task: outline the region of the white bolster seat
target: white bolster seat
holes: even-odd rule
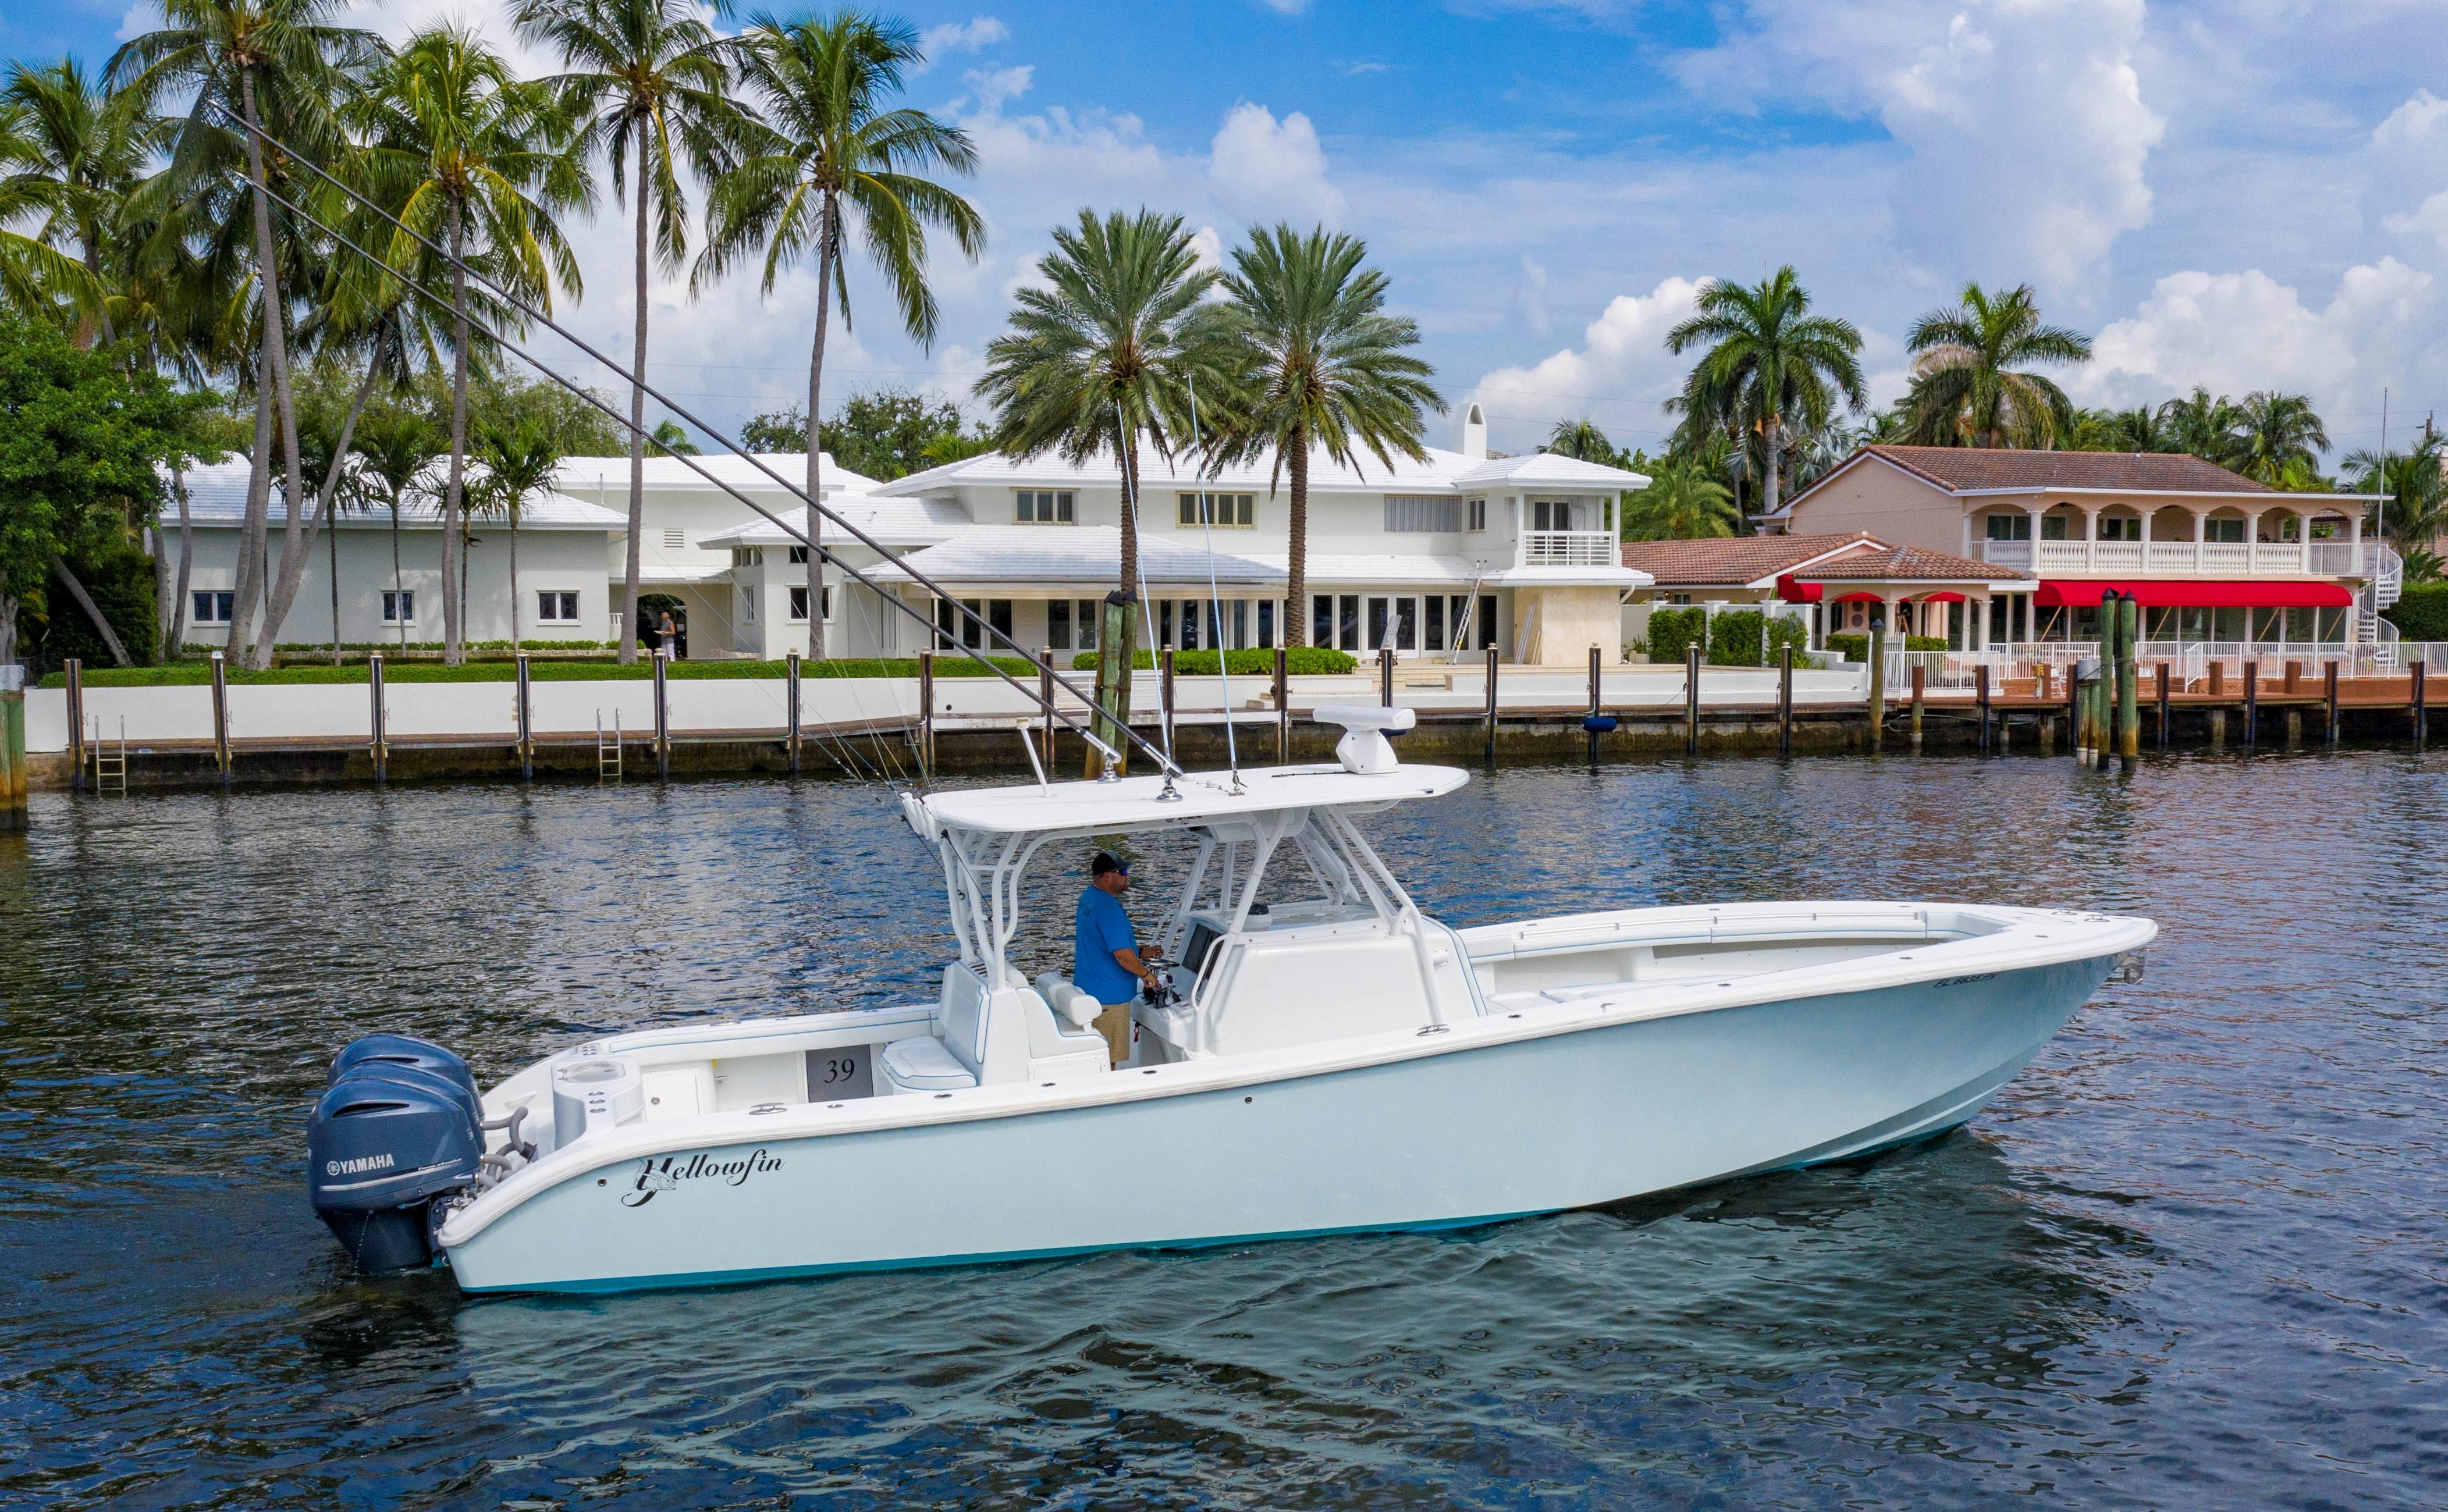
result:
[[[878,1059],[879,1094],[947,1091],[1022,1081],[1059,1081],[1111,1069],[1110,1051],[1102,1035],[1088,1026],[1102,1007],[1066,980],[1048,972],[1033,989],[1012,974],[1003,988],[989,991],[983,974],[968,966],[957,965],[946,968],[944,991],[929,1034],[891,1042]],[[1054,1004],[1063,1005],[1069,1023],[1057,1018]]]
[[[977,1086],[977,1076],[947,1048],[944,1042],[928,1035],[896,1041],[888,1044],[879,1061],[889,1089],[902,1092],[953,1090]]]

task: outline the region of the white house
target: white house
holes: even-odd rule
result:
[[[1619,656],[1621,597],[1651,580],[1619,560],[1615,500],[1649,481],[1638,474],[1550,454],[1491,458],[1478,406],[1464,407],[1456,450],[1431,450],[1424,462],[1336,464],[1320,450],[1311,453],[1306,605],[1287,606],[1289,496],[1266,461],[1204,476],[1193,461],[1141,452],[1138,512],[1145,643],[1184,647],[1279,645],[1287,611],[1306,615],[1310,642],[1366,655],[1387,647],[1406,658],[1495,647],[1512,660],[1581,665],[1594,646],[1611,662]],[[1024,646],[1074,651],[1092,645],[1098,603],[1118,582],[1123,496],[1119,469],[1109,456],[1076,467],[1052,454],[1023,460],[990,452],[884,484],[850,485],[828,505],[880,522],[876,536],[897,558],[876,564],[871,578],[939,619],[938,646],[975,645],[982,635],[932,602],[917,575],[939,584]],[[731,565],[731,622],[771,616],[791,572],[780,531],[755,526],[708,536],[702,544],[746,552]],[[915,622],[875,614],[834,590],[838,655],[909,654]],[[769,635],[738,641],[772,648]]]
[[[413,494],[402,506],[396,533],[388,508],[337,515],[334,527],[312,548],[298,593],[276,640],[284,644],[321,644],[332,640],[336,563],[339,639],[347,644],[437,642],[443,638],[440,588],[442,537],[438,500]],[[603,564],[625,533],[625,518],[555,492],[531,499],[522,512],[517,538],[517,632],[521,640],[602,642],[613,635]],[[206,646],[227,643],[250,468],[243,459],[190,469],[184,475],[193,540],[183,641]],[[465,639],[471,641],[511,640],[510,531],[500,520],[476,520],[469,542]],[[277,570],[285,518],[281,490],[275,485],[265,571]],[[159,541],[175,571],[182,544],[175,504],[164,508]]]

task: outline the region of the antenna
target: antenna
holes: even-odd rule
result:
[[[1212,622],[1219,662],[1219,683],[1224,707],[1223,714],[1228,748],[1228,761],[1234,794],[1244,791],[1238,775],[1237,752],[1229,679],[1228,651],[1224,644],[1224,621],[1220,607],[1220,587],[1217,581],[1212,531],[1215,496],[1201,489],[1199,509],[1211,584]],[[1188,386],[1194,450],[1202,450],[1194,373],[1189,375]]]
[[[1133,538],[1138,540],[1139,520],[1136,437],[1128,434],[1121,400],[1118,395],[1114,402],[1117,420],[1116,447],[1124,507],[1128,510]],[[1177,800],[1180,795],[1175,789],[1173,775],[1176,771],[1172,711],[1160,678],[1158,681],[1159,728],[1164,741],[1165,781],[1157,801]],[[1156,622],[1148,597],[1143,550],[1136,554],[1137,576],[1141,616],[1151,627]],[[1121,672],[1125,681],[1135,676],[1135,655]]]

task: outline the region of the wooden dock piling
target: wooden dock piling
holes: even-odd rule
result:
[[[657,771],[658,780],[667,780],[669,775],[670,749],[670,726],[667,694],[667,677],[670,656],[669,647],[658,647],[653,665],[653,695]]]
[[[2244,747],[2248,755],[2256,748],[2258,731],[2257,727],[2259,666],[2257,661],[2247,660],[2242,664],[2243,699],[2242,712]]]
[[[526,652],[516,654],[515,679],[516,684],[515,704],[518,750],[523,781],[532,782],[534,747],[532,726],[529,657]]]
[[[2426,699],[2427,663],[2417,660],[2410,668],[2410,713],[2413,741],[2418,748],[2425,743],[2427,719]]]
[[[1910,747],[1913,754],[1921,755],[1923,747],[1923,713],[1925,683],[1925,668],[1916,661],[1909,669],[1909,718]]]
[[[1485,649],[1484,730],[1484,759],[1491,767],[1496,761],[1499,701],[1499,650],[1491,645]]]
[[[1042,712],[1042,759],[1048,771],[1052,770],[1055,757],[1056,725],[1055,709],[1055,670],[1053,649],[1042,648],[1039,658],[1041,708]]]
[[[373,651],[369,654],[370,753],[376,783],[386,783],[388,778],[388,756],[385,665],[383,652]]]
[[[917,656],[919,687],[918,755],[922,777],[930,777],[935,769],[934,720],[934,650],[928,647],[920,651]],[[1110,646],[1119,642],[1106,638],[1101,643]]]
[[[82,695],[82,660],[74,658],[64,660],[63,668],[66,696],[68,749],[70,757],[70,791],[83,791],[85,787],[85,773],[89,755],[86,747],[86,723]]]
[[[2325,743],[2334,748],[2340,739],[2339,700],[2339,664],[2334,660],[2324,661]]]
[[[1700,680],[1701,648],[1695,640],[1686,645],[1685,728],[1687,756],[1696,756],[1699,748]]]
[[[1391,707],[1395,704],[1394,686],[1395,654],[1392,647],[1381,647],[1379,651],[1379,666],[1381,688],[1381,706]]]
[[[24,666],[13,663],[0,666],[0,833],[20,833],[29,827],[29,772],[26,749]]]
[[[1885,697],[1884,679],[1884,620],[1874,617],[1869,629],[1867,649],[1868,695],[1867,699],[1869,749],[1875,754],[1883,748]]]
[[[803,711],[800,652],[794,648],[786,656],[786,751],[789,775],[797,776],[801,771]]]
[[[2157,718],[2157,745],[2163,752],[2170,746],[2171,695],[2169,664],[2163,661],[2155,666],[2155,699]]]
[[[2137,682],[2140,626],[2140,608],[2137,598],[2126,595],[2119,609],[2120,626],[2118,644],[2118,699],[2116,713],[2117,754],[2128,771],[2138,761],[2140,741],[2140,718]]]
[[[1780,673],[1777,707],[1778,726],[1778,745],[1780,755],[1790,756],[1792,749],[1794,649],[1789,642],[1780,646]],[[1985,701],[1986,670],[1984,665],[1981,672]]]
[[[1989,666],[1984,662],[1975,668],[1975,690],[1978,722],[1977,750],[1986,755],[1991,749],[1991,725],[1992,714]]]
[[[1278,764],[1288,764],[1291,757],[1291,712],[1289,704],[1289,652],[1287,647],[1280,645],[1274,648],[1273,664],[1273,699],[1276,714],[1276,760]]]
[[[210,659],[215,758],[217,770],[225,788],[229,784],[232,776],[228,718],[225,654],[215,650]]]

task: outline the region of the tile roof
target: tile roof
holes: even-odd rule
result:
[[[202,527],[233,527],[242,523],[250,470],[247,461],[237,459],[187,469],[184,476],[192,523]],[[626,531],[626,515],[600,507],[560,492],[532,495],[521,511],[519,528]],[[404,499],[399,520],[404,529],[429,529],[439,526],[440,501],[438,489],[430,494],[421,490],[409,493]],[[391,516],[387,506],[336,515],[338,528],[390,527]],[[284,517],[282,498],[285,491],[276,472],[271,504],[272,527],[277,532]],[[176,525],[176,504],[164,505],[164,521]],[[488,525],[484,516],[477,516],[478,528],[506,528],[502,521]]]
[[[2276,492],[2266,486],[2190,454],[2044,450],[1882,445],[1860,449],[1953,490],[2055,488],[2190,493]]]
[[[2001,582],[2026,580],[2030,574],[1994,565],[1927,548],[1908,545],[1871,551],[1852,552],[1793,572],[1801,581],[1888,581]]]
[[[1883,545],[1865,532],[1852,533],[1805,534],[1625,543],[1620,549],[1623,565],[1650,574],[1660,586],[1751,584],[1771,578],[1828,553],[1866,542],[1874,546]]]

